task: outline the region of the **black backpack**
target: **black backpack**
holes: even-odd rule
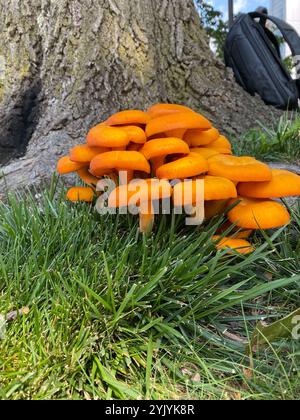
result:
[[[259,94],[266,104],[275,106],[280,109],[296,109],[298,106],[298,102],[300,94],[300,79],[293,80],[281,58],[280,47],[276,37],[266,26],[266,22],[268,19],[274,23],[282,34],[285,40],[291,49],[294,60],[300,61],[300,38],[295,30],[287,23],[279,19],[256,12],[247,14],[243,14],[239,16],[231,28],[226,40],[225,47],[225,64],[233,69],[237,82],[247,91],[252,95]],[[260,18],[259,22],[255,19]]]

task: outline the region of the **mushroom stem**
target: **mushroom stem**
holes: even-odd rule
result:
[[[130,183],[133,180],[134,176],[134,171],[132,170],[121,170],[123,171],[119,171],[119,185],[126,185]]]
[[[142,147],[143,145],[136,143],[131,142],[128,146],[127,149],[127,150],[132,151],[139,151]]]
[[[205,202],[205,218],[208,222],[216,216],[219,216],[223,214],[228,206],[229,204],[229,200],[211,200],[213,201],[209,201]]]
[[[152,202],[145,202],[147,203],[142,203],[140,206],[139,218],[140,226],[139,228],[141,233],[145,234],[149,234],[152,231],[154,223],[155,216],[154,214],[154,210]]]
[[[115,147],[110,150],[114,151],[126,151],[127,150],[126,146],[122,147]]]
[[[167,132],[168,136],[168,137],[172,137],[176,138],[183,139],[185,132],[186,134],[187,129],[173,129],[175,130],[171,130]]]
[[[164,165],[165,161],[165,156],[159,156],[161,157],[156,157],[151,159],[152,174],[155,178],[157,170],[163,165]]]
[[[87,167],[86,167],[77,171],[77,173],[81,180],[86,184],[92,187],[93,189],[95,185],[96,185],[99,180],[100,179],[92,175],[89,171]]]

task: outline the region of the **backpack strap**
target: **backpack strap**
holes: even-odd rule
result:
[[[292,26],[285,22],[280,19],[276,18],[272,16],[267,16],[263,14],[257,12],[253,12],[248,15],[253,19],[257,18],[270,20],[271,21],[275,24],[280,31],[282,33],[283,37],[289,46],[292,52],[293,56],[300,56],[300,38],[298,34]]]
[[[270,41],[272,45],[273,45],[278,56],[281,61],[282,58],[281,56],[280,45],[277,38],[272,31],[265,26],[266,21],[264,24],[261,20],[260,23],[261,24],[263,25],[263,29],[266,35]]]
[[[263,29],[266,35],[273,46],[280,60],[281,60],[281,56],[280,45],[278,40],[274,33],[269,29],[268,29],[266,25],[268,18],[268,9],[265,7],[260,7],[256,9],[256,12],[260,13],[264,16],[262,17],[261,17],[259,22]]]
[[[272,21],[280,31],[285,41],[286,41],[290,48],[295,62],[295,66],[299,69],[300,61],[300,38],[298,34],[292,26],[282,20],[272,16],[268,16],[264,14],[257,12],[253,12],[248,15],[253,19],[260,18],[261,22],[268,20]],[[296,81],[300,95],[300,76]]]

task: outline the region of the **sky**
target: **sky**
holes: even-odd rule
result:
[[[257,7],[262,6],[270,7],[269,6],[269,0],[234,0],[234,5],[235,3],[234,10],[235,14],[237,14],[241,12],[245,12],[254,11]],[[210,2],[214,7],[217,10],[221,11],[226,19],[228,18],[228,1],[226,0],[210,0]]]

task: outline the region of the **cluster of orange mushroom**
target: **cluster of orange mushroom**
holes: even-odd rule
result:
[[[144,233],[151,231],[154,223],[153,200],[172,199],[174,206],[195,205],[197,198],[194,193],[196,182],[201,179],[204,183],[205,219],[208,220],[230,209],[227,213],[227,223],[220,228],[218,235],[212,238],[215,245],[218,249],[236,250],[241,253],[253,252],[253,246],[247,241],[254,230],[278,228],[290,223],[290,215],[285,206],[275,199],[300,195],[300,176],[285,170],[273,170],[263,163],[254,158],[233,156],[231,144],[207,119],[186,106],[171,104],[156,104],[146,111],[136,110],[123,111],[115,114],[89,131],[85,143],[74,147],[67,156],[60,159],[57,166],[58,173],[62,175],[76,172],[85,185],[68,189],[67,199],[74,202],[81,201],[92,202],[104,192],[103,179],[110,179],[117,184],[109,196],[107,204],[109,208],[119,208],[128,206],[128,199],[134,194],[129,186],[133,183],[140,193],[139,200],[140,230]],[[182,197],[189,196],[189,202],[182,202]],[[190,194],[182,194],[186,189],[190,190]],[[230,232],[230,236],[223,237],[225,232]]]

